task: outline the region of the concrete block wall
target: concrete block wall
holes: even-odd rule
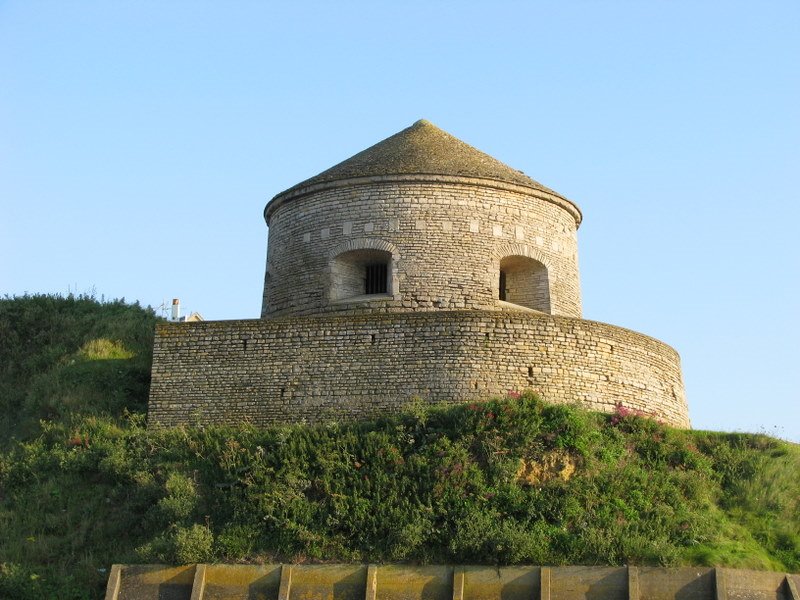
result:
[[[548,402],[577,403],[590,409],[611,412],[620,404],[681,428],[689,425],[679,358],[672,348],[653,338],[608,324],[535,313],[462,310],[279,318],[273,319],[159,324],[156,331],[148,423],[156,427],[182,424],[251,422],[260,425],[288,422],[318,422],[336,418],[352,418],[397,410],[417,396],[427,402],[457,402],[474,401],[532,388]]]

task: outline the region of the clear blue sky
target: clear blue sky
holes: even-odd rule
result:
[[[210,320],[258,317],[268,232],[261,216],[265,202],[280,191],[423,118],[573,199],[585,212],[579,242],[585,317],[635,329],[666,341],[681,352],[691,416],[697,429],[763,431],[800,442],[800,254],[798,242],[800,151],[800,2],[598,1],[549,2],[37,2],[0,0],[0,293],[91,291],[155,306],[175,296]]]

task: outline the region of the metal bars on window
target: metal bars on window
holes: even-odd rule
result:
[[[383,263],[366,264],[365,290],[365,294],[383,294],[387,293],[387,265]]]

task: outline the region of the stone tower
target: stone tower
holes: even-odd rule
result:
[[[275,196],[265,208],[269,237],[262,317],[353,311],[392,312],[476,309],[480,310],[529,309],[555,315],[581,317],[576,232],[582,216],[577,206],[561,195],[453,137],[427,121],[422,120],[345,161]]]
[[[623,407],[683,428],[689,425],[679,358],[671,347],[653,338],[615,326],[582,319],[576,236],[582,213],[572,201],[426,122],[421,121],[271,199],[263,212],[270,230],[261,319],[213,322],[160,324],[156,331],[149,410],[149,424],[310,422],[364,416],[398,409],[415,397],[432,403],[475,401],[533,388],[547,402],[578,404],[607,413]]]

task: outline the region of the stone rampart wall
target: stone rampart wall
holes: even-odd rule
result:
[[[688,427],[689,423],[678,354],[658,340],[615,326],[573,318],[519,312],[439,311],[424,313],[405,313],[159,324],[156,333],[149,410],[150,426],[207,423],[238,423],[245,421],[260,424],[351,418],[396,410],[416,396],[430,402],[474,401],[526,389],[537,390],[546,401],[562,403],[576,402],[594,410],[613,411],[618,403],[674,425]]]
[[[498,310],[499,262],[505,256],[527,256],[547,266],[551,314],[582,316],[577,255],[577,231],[579,215],[575,206],[561,199],[521,187],[466,178],[442,177],[414,178],[407,176],[400,179],[387,177],[332,184],[286,199],[275,199],[267,208],[269,227],[267,266],[262,316],[269,317],[350,311],[353,304],[332,301],[331,265],[336,251],[364,248],[387,249],[393,256],[392,274],[397,282],[392,297],[363,302],[359,307],[363,312],[455,310],[471,309]]]

